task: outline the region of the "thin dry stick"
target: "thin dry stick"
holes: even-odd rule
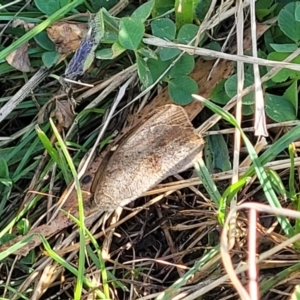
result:
[[[186,180],[178,181],[173,183],[163,184],[161,184],[156,188],[152,190],[146,192],[142,194],[142,196],[146,196],[153,195],[168,191],[175,188],[177,190],[189,187],[194,185],[198,185],[203,183],[197,177]],[[285,160],[270,162],[264,165],[265,168],[269,168],[273,170],[280,170],[288,168],[290,168],[291,164],[290,163],[290,159],[285,159]],[[228,171],[214,174],[211,175],[213,180],[216,181],[224,180],[228,180],[232,178],[232,170]],[[245,173],[249,168],[247,167],[240,167],[239,170],[239,174],[241,175]],[[295,158],[295,166],[300,166],[300,157]]]
[[[264,100],[258,64],[253,64],[254,79],[255,91],[254,95],[255,99],[255,136],[268,136],[266,125],[266,121],[264,105]],[[255,59],[258,57],[257,52],[257,48],[256,25],[255,4],[255,0],[250,0],[250,10],[251,26],[252,48],[252,55]]]
[[[223,44],[220,51],[223,52],[225,51],[232,35],[233,35],[235,30],[236,30],[236,24],[233,24],[233,26],[230,30],[230,32],[229,32],[227,37],[226,38],[226,39]],[[216,68],[218,65],[221,59],[219,57],[215,62],[207,78],[208,81],[211,77],[212,77],[214,72],[215,72]]]
[[[206,14],[205,18],[199,27],[196,37],[195,41],[194,46],[197,47],[200,41],[201,37],[203,33],[208,27],[208,23],[210,22],[212,13],[214,12],[216,4],[216,0],[212,0],[210,6],[210,7]]]
[[[248,270],[249,278],[249,292],[251,300],[258,300],[257,268],[256,267],[256,220],[257,216],[256,211],[255,209],[250,209],[249,212],[249,219],[248,250],[248,254],[249,252],[248,258],[249,272]]]
[[[22,102],[35,87],[47,77],[51,70],[44,66],[43,66],[34,74],[26,84],[0,109],[0,123],[11,113],[18,104]]]
[[[252,203],[245,203],[238,206],[233,210],[230,211],[226,219],[223,229],[221,237],[221,250],[222,260],[227,262],[224,266],[231,281],[234,285],[240,296],[244,300],[251,300],[247,292],[238,279],[237,274],[239,274],[243,271],[247,270],[250,266],[246,265],[239,268],[234,269],[229,252],[229,247],[227,233],[228,235],[228,227],[231,221],[230,220],[239,210],[250,209],[254,209],[261,212],[278,215],[283,215],[287,217],[296,218],[300,219],[300,212],[295,211],[290,209],[280,208],[273,208],[267,205],[256,203],[250,202]],[[278,252],[284,248],[299,240],[300,234],[296,234],[296,235],[280,244],[267,251],[260,255],[256,262],[258,263],[264,260]]]
[[[223,0],[220,6],[217,10],[217,13],[209,19],[206,26],[207,26],[206,30],[213,29],[211,28],[215,27],[221,23],[221,22],[234,15],[236,11],[236,7],[232,7],[233,2],[232,0],[224,2]],[[248,5],[249,7],[249,0],[247,0],[243,2],[243,8],[246,8]]]
[[[179,49],[188,53],[192,55],[196,54],[200,56],[208,56],[214,58],[220,58],[238,62],[238,61],[251,64],[256,64],[264,66],[273,67],[278,67],[285,68],[293,70],[300,71],[300,65],[295,63],[288,63],[287,60],[281,61],[276,61],[259,58],[255,58],[251,56],[243,55],[237,55],[225,53],[218,51],[202,48],[198,47],[198,48],[193,47],[189,45],[186,45],[163,40],[163,39],[155,37],[145,38],[144,37],[143,42],[147,44],[159,47],[170,48],[174,48]]]

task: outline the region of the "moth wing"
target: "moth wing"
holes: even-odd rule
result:
[[[189,168],[200,153],[204,144],[202,138],[196,133],[183,108],[173,105],[169,105],[163,110],[159,111],[151,117],[135,131],[120,145],[111,157],[102,177],[96,188],[94,197],[99,209],[108,210],[112,210],[119,206],[123,206],[136,199],[144,192],[148,190],[169,176],[176,174],[184,169]]]

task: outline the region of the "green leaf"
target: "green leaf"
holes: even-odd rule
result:
[[[227,80],[225,84],[225,89],[227,94],[230,98],[234,97],[237,93],[237,76],[236,74],[227,79]],[[243,104],[254,104],[254,93],[252,92],[243,97]],[[244,88],[252,85],[254,81],[253,77],[249,74],[245,74],[244,84]]]
[[[145,22],[149,16],[153,8],[155,0],[151,0],[147,2],[138,7],[133,13],[131,17],[134,18],[138,19],[143,22]]]
[[[268,52],[268,53],[273,51],[273,50],[270,45],[271,43],[275,43],[274,42],[273,30],[271,29],[269,30],[267,30],[263,36],[264,43],[266,50],[264,50]]]
[[[299,2],[291,2],[286,5],[279,13],[278,18],[278,24],[283,33],[296,43],[298,43],[300,39],[300,22],[296,20],[296,15],[298,16],[297,12],[299,9]]]
[[[37,34],[34,38],[35,41],[43,48],[49,51],[56,51],[54,43],[50,40],[46,32],[44,31],[40,32],[42,33]]]
[[[5,178],[9,178],[10,176],[8,167],[6,162],[3,157],[0,157],[0,183],[1,181],[1,180]]]
[[[262,20],[267,16],[274,11],[278,4],[277,3],[273,4],[274,2],[274,0],[258,0],[255,5],[255,10],[257,18],[261,21]]]
[[[265,106],[266,113],[271,119],[277,122],[282,122],[286,121],[295,120],[296,118],[295,108],[294,107],[289,100],[281,96],[273,95],[268,93],[267,92],[265,96],[266,108]]]
[[[295,19],[298,23],[300,20],[300,5],[299,0],[298,2],[296,2],[295,15]]]
[[[14,68],[7,63],[6,62],[1,64],[0,65],[0,75],[3,75],[10,72],[14,70]]]
[[[288,148],[289,156],[290,160],[289,164],[289,177],[288,181],[289,191],[289,196],[292,201],[296,201],[299,203],[297,200],[299,199],[298,193],[296,191],[295,186],[295,174],[296,176],[295,169],[295,161],[296,151],[297,151],[293,144],[290,144]],[[295,225],[295,229],[299,232],[300,226],[300,221],[298,218]],[[286,197],[284,198],[286,201],[287,197],[286,192],[285,192],[282,194]],[[285,188],[282,182],[281,181],[281,185],[283,186],[283,190],[282,188],[280,189],[285,191]],[[276,173],[278,175],[279,179],[281,177]],[[298,209],[299,211],[299,207],[298,205]]]
[[[205,49],[208,49],[216,51],[221,51],[221,45],[217,42],[213,41],[204,46]]]
[[[193,70],[195,65],[195,61],[194,57],[186,53],[181,57],[179,59],[174,66],[173,66],[168,74],[168,76],[175,78],[183,75],[187,75],[191,73]]]
[[[4,235],[0,237],[0,243],[1,245],[8,242],[9,241],[15,238],[16,236],[16,234],[13,234],[8,233],[4,234]]]
[[[109,44],[111,44],[115,42],[118,42],[118,34],[115,32],[109,31],[105,31],[104,34],[102,41],[102,43]]]
[[[18,222],[17,226],[18,232],[22,235],[23,235],[27,234],[30,229],[30,225],[28,219],[23,218]]]
[[[289,100],[292,105],[293,105],[295,109],[295,113],[297,116],[298,112],[298,92],[297,81],[294,81],[287,89],[283,95],[285,99]]]
[[[188,44],[197,34],[199,29],[199,27],[193,24],[185,24],[179,29],[177,39],[180,43],[184,44]]]
[[[61,8],[60,4],[61,6],[60,0],[46,0],[48,1],[40,0],[34,0],[35,4],[39,10],[47,15],[50,15],[54,13]]]
[[[272,77],[272,81],[275,82],[283,82],[287,80],[288,78],[295,79],[299,79],[300,77],[300,72],[283,68],[283,69],[279,71],[276,75]],[[284,53],[276,52],[272,52],[268,55],[267,59],[272,60],[278,61],[282,61],[286,59],[291,53]],[[290,62],[300,64],[300,56],[299,56],[294,59]],[[267,68],[270,69],[272,68]]]
[[[106,48],[99,50],[95,53],[95,56],[97,59],[110,60],[115,58],[122,54],[122,53],[127,50],[121,46],[117,41],[115,44],[114,42],[111,48]]]
[[[256,0],[255,6],[256,10],[259,9],[264,9],[268,8],[273,4],[274,0],[258,0],[257,2]]]
[[[155,18],[159,17],[159,16],[163,15],[173,9],[174,11],[174,0],[155,0],[155,3],[152,12],[152,17]]]
[[[97,11],[102,8],[106,8],[104,9],[109,10],[116,5],[119,1],[120,0],[108,0],[110,1],[104,0],[91,0],[91,3],[95,11]]]
[[[147,61],[147,65],[151,73],[152,78],[152,82],[150,85],[156,81],[165,71],[169,66],[171,62],[172,61],[163,61],[159,58],[155,59],[148,59]]]
[[[192,94],[197,93],[198,93],[198,86],[196,82],[191,78],[187,76],[183,76],[181,77],[177,77],[173,79],[169,82],[168,87],[169,94],[173,102],[180,105],[185,105],[190,104],[193,100]]]
[[[200,20],[198,21],[203,21],[208,11],[211,4],[211,0],[199,0],[195,9],[195,11],[196,17]]]
[[[242,114],[245,116],[253,115],[255,111],[255,109],[254,104],[250,105],[243,105],[242,108]]]
[[[151,26],[152,34],[157,37],[171,41],[175,39],[176,29],[176,27],[173,21],[169,19],[165,18],[161,18],[163,19],[158,19],[151,22]]]
[[[96,51],[95,56],[97,59],[110,60],[113,56],[113,52],[111,48],[106,48]]]
[[[156,52],[149,48],[145,47],[138,49],[138,53],[147,58],[152,58],[157,59],[158,56],[157,56]]]
[[[66,5],[70,3],[70,0],[60,0],[60,7],[64,7]]]
[[[188,24],[193,23],[194,14],[196,6],[196,1],[192,0],[175,0],[175,10],[176,26],[177,28],[181,28],[184,24]]]
[[[257,18],[261,21],[267,16],[271,14],[276,8],[279,5],[275,4],[273,5],[268,9],[256,9],[256,14]]]
[[[221,172],[227,171],[231,169],[231,164],[229,155],[228,146],[223,136],[224,135],[219,134],[217,135],[210,135],[205,138],[206,143],[205,144],[205,151],[204,149],[205,160],[207,167],[210,173],[213,173],[217,171],[223,171]],[[219,126],[215,126],[210,130],[219,130]]]
[[[117,57],[123,53],[123,51],[124,53],[126,49],[121,46],[120,43],[116,42],[112,45],[112,49],[111,47],[113,54],[113,55],[111,59],[113,59]]]
[[[164,61],[166,61],[171,59],[179,55],[181,51],[179,49],[171,48],[161,48],[159,51],[159,55],[161,60]]]
[[[151,73],[148,67],[146,60],[138,55],[136,56],[138,73],[140,79],[144,86],[145,87],[149,87],[153,82],[152,74]]]
[[[219,104],[225,105],[223,104],[225,104],[231,99],[227,94],[225,90],[225,84],[227,80],[228,79],[222,79],[213,89],[211,92],[210,97],[211,100]]]
[[[270,43],[270,46],[277,52],[293,52],[297,50],[297,45],[295,44],[280,44]]]
[[[45,66],[48,68],[52,67],[53,65],[57,63],[60,56],[60,54],[59,53],[55,51],[50,51],[52,52],[44,52],[42,55],[42,60]]]
[[[3,213],[4,208],[6,207],[7,201],[9,198],[10,197],[13,185],[13,180],[11,179],[7,163],[3,157],[1,157],[0,160],[0,192],[1,196],[0,207],[0,215],[4,214]],[[1,237],[1,233],[0,235]]]
[[[35,250],[31,250],[25,257],[21,258],[20,263],[24,265],[30,265],[30,266],[35,263],[36,259],[37,259],[36,256]]]
[[[134,50],[136,50],[139,46],[143,37],[145,30],[143,23],[139,20],[128,17],[126,18],[122,18],[120,21],[119,42],[125,49]]]

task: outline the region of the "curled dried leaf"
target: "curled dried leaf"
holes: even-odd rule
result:
[[[56,106],[55,110],[51,113],[51,117],[55,117],[60,125],[61,125],[66,128],[68,128],[72,125],[74,118],[74,109],[71,102],[67,100],[56,100]]]
[[[31,66],[27,50],[28,48],[28,43],[25,43],[22,45],[16,50],[12,52],[6,57],[6,61],[13,67],[23,72],[29,72],[33,71],[33,70]]]
[[[81,23],[75,23],[69,22],[61,21],[55,23],[51,26],[47,28],[47,32],[49,37],[53,42],[56,46],[58,53],[68,53],[73,52],[77,50],[80,44],[81,40],[84,35],[87,28],[87,24]]]

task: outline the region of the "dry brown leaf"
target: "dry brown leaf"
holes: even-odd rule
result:
[[[69,128],[72,124],[75,116],[74,113],[74,109],[71,104],[70,101],[66,100],[56,100],[56,106],[55,110],[51,112],[51,117],[55,117],[59,124],[64,127],[67,128]]]
[[[55,23],[51,26],[47,28],[47,32],[49,37],[53,42],[56,46],[57,51],[60,53],[68,53],[73,52],[77,50],[80,44],[81,40],[84,35],[87,28],[87,23],[75,23],[63,21],[60,21]]]
[[[42,124],[47,121],[50,117],[55,119],[57,122],[57,124],[68,129],[72,124],[75,116],[73,104],[70,101],[61,99],[59,100],[56,98],[51,100],[47,103],[39,110],[38,115],[37,123]],[[55,109],[53,106],[55,102]]]
[[[28,43],[24,43],[16,50],[12,52],[6,57],[6,61],[14,68],[23,72],[31,72],[32,70],[27,50],[28,48]]]

